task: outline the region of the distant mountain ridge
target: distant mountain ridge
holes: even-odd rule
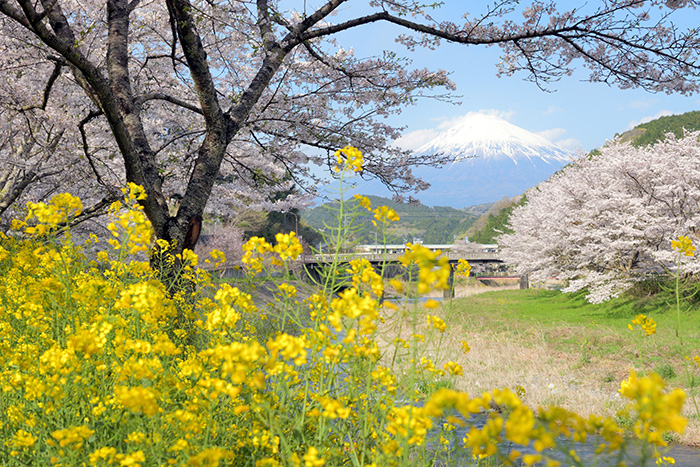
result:
[[[434,130],[435,136],[412,151],[419,156],[439,153],[453,161],[441,168],[420,166],[413,169],[415,175],[430,184],[430,188],[412,195],[422,203],[431,206],[447,206],[457,209],[497,202],[505,197],[509,198],[523,193],[528,189],[552,175],[572,159],[572,154],[538,135],[518,127],[498,117],[481,113],[470,113],[447,124],[442,124]],[[358,184],[357,193],[388,196],[388,192],[381,182],[376,180]]]

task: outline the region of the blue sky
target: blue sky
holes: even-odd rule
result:
[[[584,82],[587,74],[579,61],[577,73],[551,85],[552,92],[543,92],[533,83],[525,81],[526,74],[498,78],[496,65],[500,60],[500,48],[467,46],[444,43],[436,50],[421,50],[411,53],[393,41],[400,29],[385,23],[378,23],[338,36],[338,44],[346,48],[353,48],[360,57],[380,54],[386,48],[413,59],[413,66],[417,68],[444,69],[452,73],[451,77],[457,86],[456,94],[461,96],[461,106],[427,99],[419,101],[417,105],[408,107],[399,115],[392,118],[391,122],[398,126],[407,126],[404,143],[411,141],[415,147],[422,137],[441,123],[469,112],[480,111],[494,113],[527,130],[540,134],[567,149],[588,151],[600,146],[615,135],[643,122],[665,115],[677,114],[700,109],[700,95],[687,96],[652,93],[637,89],[622,90],[605,84]],[[449,17],[465,9],[476,9],[471,1],[448,0],[442,15]],[[560,2],[568,7],[574,6],[574,2]],[[695,11],[691,14],[700,20],[700,12]],[[340,17],[353,11],[340,12]]]

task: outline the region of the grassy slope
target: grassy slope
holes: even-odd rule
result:
[[[654,336],[643,339],[643,351],[648,370],[670,364],[680,376],[684,367],[683,360],[686,355],[693,356],[700,348],[700,312],[696,309],[681,313],[681,336],[685,340],[682,347],[675,333],[677,315],[671,297],[660,295],[653,297],[624,297],[598,305],[587,303],[582,295],[562,294],[557,291],[534,290],[513,290],[483,294],[456,301],[455,306],[467,331],[469,324],[480,320],[496,331],[509,330],[516,334],[535,325],[543,329],[548,336],[551,345],[563,350],[582,352],[581,338],[585,337],[592,341],[589,346],[591,351],[601,358],[617,357],[629,361],[630,365],[639,365],[636,355],[638,331],[630,331],[627,326],[635,316],[641,313],[653,318],[657,323],[657,332]],[[575,327],[584,331],[581,335],[561,336],[556,330],[564,327]],[[672,382],[683,383],[681,378],[672,378]],[[627,355],[620,355],[622,350],[628,351]],[[600,339],[604,335],[609,335],[608,339]]]
[[[671,386],[689,389],[685,371],[685,356],[700,355],[700,313],[697,307],[682,314],[681,332],[685,344],[681,346],[674,330],[677,315],[662,296],[620,298],[601,305],[590,305],[580,296],[541,290],[513,290],[486,293],[453,301],[451,311],[445,302],[441,313],[449,327],[440,355],[452,357],[459,356],[459,361],[464,367],[464,374],[453,382],[457,387],[473,394],[495,387],[524,387],[527,392],[525,401],[532,406],[559,404],[581,413],[592,413],[614,415],[622,406],[618,391],[620,382],[629,376],[629,369],[641,370],[638,354],[639,329],[630,331],[627,326],[638,313],[645,313],[657,322],[657,334],[642,339],[642,352],[645,371],[661,373]],[[689,444],[700,445],[700,423],[689,399],[686,404],[690,427],[676,440]],[[462,338],[467,340],[473,350],[463,356],[459,350]],[[698,368],[691,366],[696,386],[700,375]]]

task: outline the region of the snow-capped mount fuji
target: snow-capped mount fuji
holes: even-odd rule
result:
[[[434,206],[449,206],[458,208],[492,202],[524,193],[528,189],[547,179],[572,159],[572,154],[538,135],[516,126],[496,116],[479,113],[470,113],[447,125],[440,126],[435,137],[418,147],[414,152],[419,155],[441,153],[450,157],[454,161],[441,169],[429,168],[417,168],[414,173],[431,184],[431,188],[416,195],[423,204]]]
[[[518,127],[501,118],[492,115],[477,113],[469,113],[442,131],[435,137],[415,150],[416,154],[427,154],[442,153],[450,155],[454,158],[454,164],[469,158],[494,159],[500,159],[509,158],[516,164],[526,159],[534,163],[540,160],[553,163],[568,162],[571,157],[570,153],[560,148],[541,136]]]

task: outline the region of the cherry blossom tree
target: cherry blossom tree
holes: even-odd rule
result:
[[[108,173],[102,175],[83,158],[75,148],[81,145],[80,132],[75,130],[79,122],[69,118],[67,110],[48,103],[52,92],[66,97],[71,91],[64,81],[58,81],[61,67],[55,66],[45,84],[46,77],[39,78],[20,67],[6,67],[0,75],[0,130],[0,213],[5,221],[20,215],[18,199],[30,197],[34,200],[47,198],[60,190],[70,189],[90,201],[96,202],[85,209],[83,218],[109,204],[120,192],[117,188],[123,184],[123,177]]]
[[[529,273],[531,279],[538,281],[554,276],[567,281],[566,293],[588,288],[588,300],[597,303],[618,295],[636,281],[676,269],[678,254],[672,250],[671,241],[681,236],[694,236],[700,225],[700,132],[694,132],[677,139],[671,134],[663,141],[651,146],[636,148],[629,143],[613,142],[603,148],[598,155],[583,157],[527,193],[528,203],[514,210],[509,221],[514,233],[500,236],[498,241],[507,260],[520,273]],[[683,254],[683,271],[700,273],[700,261]]]
[[[698,90],[698,34],[677,28],[671,20],[677,9],[694,8],[696,1],[607,0],[560,11],[554,1],[534,1],[524,8],[517,0],[501,0],[478,15],[465,14],[458,23],[435,20],[439,5],[427,6],[415,0],[324,0],[297,2],[266,0],[0,0],[0,72],[13,95],[7,106],[15,116],[2,129],[13,135],[14,146],[32,144],[23,169],[28,178],[16,175],[16,193],[62,168],[61,178],[99,201],[111,190],[127,181],[144,186],[147,197],[142,203],[158,237],[176,243],[180,249],[197,240],[187,233],[207,209],[220,212],[253,202],[262,203],[293,185],[310,190],[317,181],[309,167],[333,165],[332,151],[351,143],[366,154],[364,177],[377,177],[398,192],[422,186],[409,169],[418,164],[442,164],[444,157],[419,158],[388,145],[400,134],[383,119],[423,94],[453,89],[445,71],[412,70],[406,61],[390,53],[360,59],[337,41],[341,31],[390,23],[406,31],[396,39],[409,49],[438,46],[442,40],[470,46],[500,46],[503,52],[498,72],[509,75],[522,71],[541,87],[570,73],[579,63],[590,69],[590,79],[623,87],[641,87],[654,91],[689,93]],[[282,210],[295,201],[286,198],[266,207]]]

